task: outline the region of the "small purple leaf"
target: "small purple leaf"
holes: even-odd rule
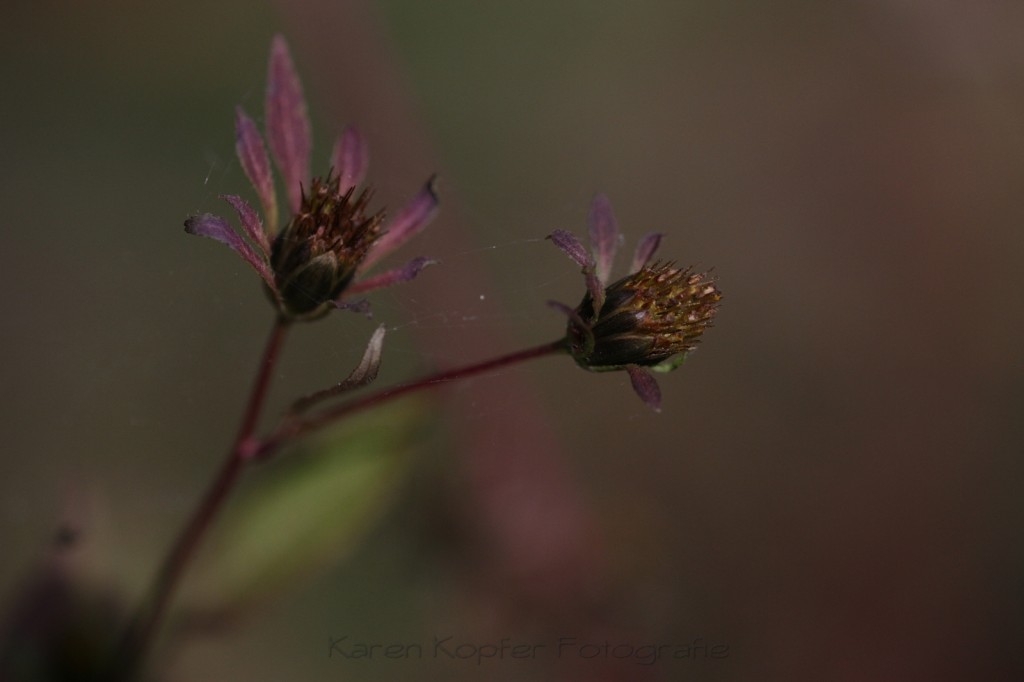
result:
[[[232,205],[238,214],[240,222],[249,238],[262,252],[265,257],[269,258],[270,250],[270,244],[259,217],[255,210],[243,199],[236,195],[223,195],[219,197]]]
[[[292,404],[291,412],[296,413],[303,412],[313,405],[351,390],[365,386],[371,383],[376,379],[381,363],[385,326],[381,325],[373,333],[362,358],[360,362],[346,379],[334,386],[303,397]]]
[[[272,274],[266,261],[259,256],[250,245],[243,240],[230,226],[223,218],[210,214],[189,217],[185,222],[185,231],[190,234],[211,238],[225,244],[235,251],[255,269],[273,291],[277,291]]]
[[[646,405],[656,412],[661,412],[661,393],[660,388],[656,380],[651,374],[641,367],[634,365],[627,365],[626,369],[629,375],[633,389],[636,393]]]
[[[332,154],[332,166],[340,179],[339,193],[344,194],[350,189],[361,184],[365,178],[368,166],[368,148],[364,137],[353,127],[348,127],[336,142]]]
[[[364,315],[368,318],[373,318],[371,306],[368,300],[364,299],[360,299],[358,300],[349,302],[345,301],[335,301],[334,304],[335,308],[339,310],[348,311]]]
[[[629,274],[633,274],[641,270],[651,259],[659,247],[663,235],[660,233],[649,233],[643,237],[637,246]]]
[[[429,179],[423,188],[389,225],[386,232],[377,240],[360,267],[361,272],[367,270],[371,265],[392,252],[423,230],[436,215],[439,201],[435,188],[436,176]]]
[[[290,207],[293,212],[299,210],[302,193],[302,184],[308,176],[311,145],[310,125],[301,85],[285,40],[280,34],[273,39],[269,63],[265,110],[267,133],[271,151],[284,180]]]
[[[438,263],[438,261],[425,257],[417,257],[402,267],[390,270],[381,274],[353,284],[348,287],[344,293],[347,296],[363,294],[400,283],[412,280],[426,267]]]
[[[594,251],[597,278],[604,284],[608,283],[615,255],[621,239],[618,225],[609,200],[604,194],[598,194],[592,203],[588,219],[590,240]]]
[[[236,110],[236,153],[245,173],[259,196],[267,222],[268,234],[275,234],[277,226],[278,212],[273,177],[263,140],[255,124],[239,106]]]
[[[593,267],[593,261],[586,249],[576,236],[564,230],[556,229],[547,238],[574,261],[578,265],[583,268]]]

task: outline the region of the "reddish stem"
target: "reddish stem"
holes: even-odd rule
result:
[[[235,441],[220,471],[193,516],[180,535],[129,629],[118,658],[112,679],[118,681],[131,679],[145,658],[176,589],[202,540],[248,462],[257,457],[265,458],[293,439],[350,415],[404,395],[528,360],[567,350],[563,339],[474,364],[429,375],[411,383],[389,388],[296,422],[287,422],[262,442],[253,437],[288,322],[279,318],[273,328],[265,348],[262,361]]]
[[[388,388],[299,421],[287,422],[265,440],[255,453],[254,457],[265,458],[270,456],[286,443],[300,436],[333,423],[353,413],[371,408],[385,402],[414,392],[439,386],[452,381],[469,377],[528,360],[567,350],[565,339],[559,340],[477,363],[432,374],[409,383]]]
[[[166,558],[147,596],[131,624],[119,654],[114,679],[129,679],[135,674],[150,648],[176,589],[214,519],[228,497],[245,466],[255,452],[257,443],[253,437],[288,325],[287,319],[277,318],[265,346],[260,364],[236,438],[216,477],[191,518],[178,537],[172,549]]]

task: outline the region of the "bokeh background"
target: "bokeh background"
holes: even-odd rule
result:
[[[691,363],[663,380],[665,411],[650,415],[619,375],[590,375],[555,357],[478,379],[438,395],[396,496],[345,555],[259,601],[231,624],[161,648],[160,671],[169,680],[485,679],[904,680],[1020,679],[1024,609],[1021,480],[1024,208],[1024,5],[1011,2],[748,2],[477,1],[101,2],[38,2],[0,10],[0,195],[4,209],[0,494],[0,604],[9,605],[50,560],[52,537],[62,519],[80,530],[81,570],[91,582],[136,595],[214,471],[227,445],[271,316],[254,275],[224,247],[185,236],[180,224],[191,212],[225,210],[216,195],[247,190],[233,152],[233,106],[261,115],[266,56],[274,32],[288,38],[310,100],[316,161],[325,164],[333,135],[353,122],[369,137],[378,200],[397,207],[435,170],[442,174],[443,213],[404,255],[428,254],[443,261],[415,283],[374,296],[375,321],[341,314],[293,334],[275,384],[271,410],[348,372],[378,320],[390,326],[382,383],[551,339],[564,323],[544,302],[581,297],[580,273],[543,238],[557,227],[582,233],[593,193],[609,194],[630,247],[643,232],[664,231],[663,255],[716,271],[726,296],[718,322]],[[348,661],[326,655],[328,636],[371,642],[422,642],[449,634],[457,641],[546,643],[548,653],[528,662]],[[723,659],[661,660],[652,665],[552,655],[563,635],[585,641],[686,645],[696,638],[729,646]]]

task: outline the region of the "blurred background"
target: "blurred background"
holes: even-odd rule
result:
[[[377,201],[397,209],[433,171],[441,173],[442,213],[401,256],[431,255],[443,262],[415,282],[373,296],[375,320],[342,314],[294,330],[276,378],[267,422],[293,398],[346,375],[378,321],[389,325],[381,384],[554,339],[565,325],[546,300],[576,303],[584,291],[577,268],[542,238],[558,227],[582,235],[591,196],[608,193],[630,249],[644,232],[664,231],[662,256],[715,271],[726,296],[715,327],[683,370],[663,378],[664,413],[648,413],[620,374],[590,375],[562,357],[542,360],[434,393],[397,475],[361,491],[376,507],[331,550],[214,626],[192,628],[157,653],[162,679],[906,680],[1021,679],[1024,629],[1022,455],[1021,255],[1024,244],[1024,4],[910,0],[886,2],[684,2],[397,0],[38,3],[0,10],[0,150],[5,228],[0,494],[0,607],[9,612],[37,577],[54,569],[54,531],[71,526],[74,578],[118,601],[137,596],[220,462],[231,437],[272,315],[255,275],[225,247],[184,235],[181,222],[196,211],[228,212],[218,193],[251,193],[232,151],[235,104],[260,119],[271,35],[288,37],[314,119],[314,169],[324,172],[334,135],[353,122],[368,136]],[[502,640],[547,646],[530,660],[466,661],[434,657],[433,640],[478,646]],[[424,659],[348,661],[326,644],[343,636],[351,643],[421,643]],[[556,651],[563,636],[580,644],[671,645],[655,663]],[[178,615],[220,590],[181,596]],[[690,648],[698,637],[725,656]]]

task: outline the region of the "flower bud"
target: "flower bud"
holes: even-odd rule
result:
[[[355,196],[355,188],[351,188],[343,194],[339,193],[339,178],[329,174],[325,180],[315,179],[308,193],[303,193],[300,208],[272,244],[270,262],[281,305],[288,316],[298,319],[310,319],[325,314],[353,279],[368,252],[380,235],[384,216],[382,211],[368,216],[365,210],[373,191],[366,189]]]
[[[569,322],[568,339],[573,357],[580,366],[593,371],[617,370],[629,365],[652,367],[666,371],[677,367],[685,354],[694,349],[705,329],[710,326],[722,296],[708,273],[696,273],[667,264],[655,263],[606,286],[603,305],[595,313],[592,294],[588,292],[575,312],[577,319]]]

